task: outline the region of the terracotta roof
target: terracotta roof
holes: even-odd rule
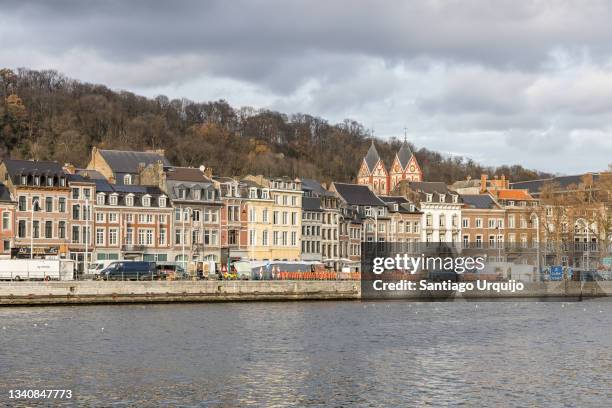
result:
[[[533,197],[529,194],[527,190],[513,190],[505,189],[496,191],[497,196],[499,199],[510,200],[533,200]]]

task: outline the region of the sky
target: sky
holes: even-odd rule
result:
[[[54,1],[0,0],[0,67],[42,69],[54,69],[70,77],[152,97],[159,95],[202,101],[225,99],[234,107],[245,106],[316,115],[335,123],[348,118],[358,121],[380,138],[403,137],[405,128],[412,144],[450,155],[463,155],[485,165],[520,164],[528,168],[564,174],[608,169],[612,155],[612,1],[467,0],[445,1],[278,0],[186,1]]]

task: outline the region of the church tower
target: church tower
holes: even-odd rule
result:
[[[390,192],[389,178],[389,174],[383,162],[378,153],[374,144],[374,139],[366,155],[363,159],[357,178],[357,183],[360,184],[369,186],[374,193],[380,195],[386,195]]]
[[[390,182],[390,188],[392,191],[401,180],[416,181],[423,181],[423,176],[422,171],[406,140],[406,135],[401,146],[395,157],[389,174]]]

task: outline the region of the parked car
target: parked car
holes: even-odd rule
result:
[[[106,280],[154,280],[160,278],[160,274],[156,267],[155,262],[135,261],[118,261],[111,264],[100,273],[101,279]]]

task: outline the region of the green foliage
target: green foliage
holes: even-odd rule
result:
[[[115,92],[102,85],[89,84],[69,79],[55,71],[12,70],[4,69],[0,71],[0,157],[9,156],[20,158],[50,159],[82,166],[87,164],[92,146],[116,149],[165,149],[170,162],[180,165],[208,165],[219,175],[239,175],[257,173],[273,176],[285,175],[317,178],[323,181],[352,181],[369,146],[367,129],[355,121],[347,120],[338,124],[330,124],[324,119],[304,114],[289,115],[267,110],[256,110],[249,107],[235,109],[223,100],[199,103],[183,99],[171,100],[162,95],[152,100],[126,91]],[[543,175],[515,166],[496,169],[485,168],[463,158],[448,158],[424,148],[415,152],[427,180],[454,181],[468,176],[479,177],[481,173],[505,174],[515,180],[539,177]],[[395,140],[378,142],[379,151],[389,167],[401,142]]]

